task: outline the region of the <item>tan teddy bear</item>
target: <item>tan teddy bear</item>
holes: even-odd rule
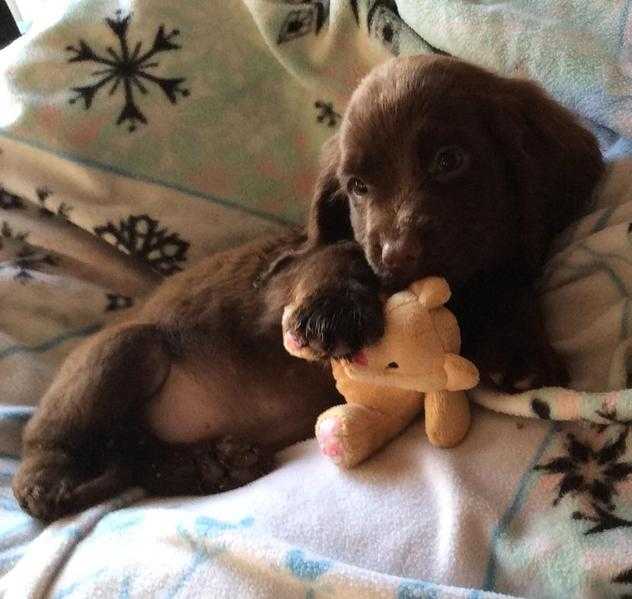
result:
[[[431,444],[441,447],[453,447],[464,438],[470,426],[469,402],[463,391],[477,385],[479,378],[477,367],[457,354],[460,350],[460,333],[456,318],[444,305],[450,297],[450,290],[445,280],[436,276],[416,281],[406,290],[393,295],[384,303],[385,334],[377,344],[365,348],[348,360],[332,360],[332,370],[338,389],[348,403],[333,407],[319,416],[316,426],[316,435],[322,452],[342,467],[352,467],[364,460],[404,429],[421,410],[425,409],[426,431]],[[298,348],[286,333],[283,344],[291,354],[309,359],[305,348]]]

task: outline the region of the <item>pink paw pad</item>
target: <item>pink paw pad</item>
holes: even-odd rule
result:
[[[319,423],[316,435],[322,453],[331,459],[335,462],[341,462],[344,456],[344,448],[341,440],[342,426],[339,418],[334,417],[330,417]]]
[[[307,345],[307,344],[294,333],[290,332],[286,332],[284,336],[284,344],[287,350],[293,352],[298,352]]]

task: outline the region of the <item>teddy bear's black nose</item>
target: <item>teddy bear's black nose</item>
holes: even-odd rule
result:
[[[397,363],[395,362],[391,362],[388,364],[388,368],[395,369],[399,367]]]

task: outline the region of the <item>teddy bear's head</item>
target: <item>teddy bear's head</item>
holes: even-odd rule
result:
[[[434,321],[435,311],[430,311],[420,304],[417,298],[406,291],[392,297],[385,305],[385,334],[379,342],[360,351],[344,364],[345,371],[351,379],[385,386],[422,391],[443,390],[446,385],[446,377],[443,366],[445,351],[442,338],[437,332]]]
[[[474,365],[457,355],[460,349],[460,335],[458,325],[453,314],[443,306],[450,299],[450,290],[445,279],[437,277],[429,277],[415,282],[407,289],[390,296],[384,303],[385,333],[381,340],[375,344],[365,348],[347,360],[339,360],[339,364],[350,379],[377,385],[424,392],[469,389],[478,383],[478,373]],[[311,349],[296,342],[288,332],[287,322],[293,310],[292,306],[286,306],[283,316],[284,346],[291,355],[309,360],[319,359]]]
[[[346,375],[353,380],[389,387],[427,392],[470,388],[478,382],[478,373],[471,363],[457,355],[460,349],[460,338],[459,329],[454,315],[443,306],[451,295],[445,280],[433,277],[419,281],[404,291],[395,294],[388,299],[385,305],[385,334],[378,343],[365,348],[343,364]]]

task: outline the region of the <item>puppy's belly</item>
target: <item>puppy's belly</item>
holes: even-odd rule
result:
[[[212,388],[205,379],[194,376],[182,366],[172,365],[171,371],[160,392],[148,405],[146,411],[146,421],[153,433],[163,441],[173,443],[192,443],[220,435],[226,432],[227,422],[219,405],[211,399],[221,390]]]
[[[300,360],[292,359],[294,363],[269,365],[261,369],[250,368],[250,373],[244,364],[227,364],[217,365],[225,376],[218,376],[218,370],[194,361],[184,364],[172,364],[169,375],[158,394],[146,405],[145,421],[154,435],[161,440],[170,443],[191,443],[229,435],[233,435],[272,447],[283,447],[312,435],[317,415],[331,405],[336,397],[330,377],[327,373]],[[232,376],[226,376],[228,370],[233,372]]]

